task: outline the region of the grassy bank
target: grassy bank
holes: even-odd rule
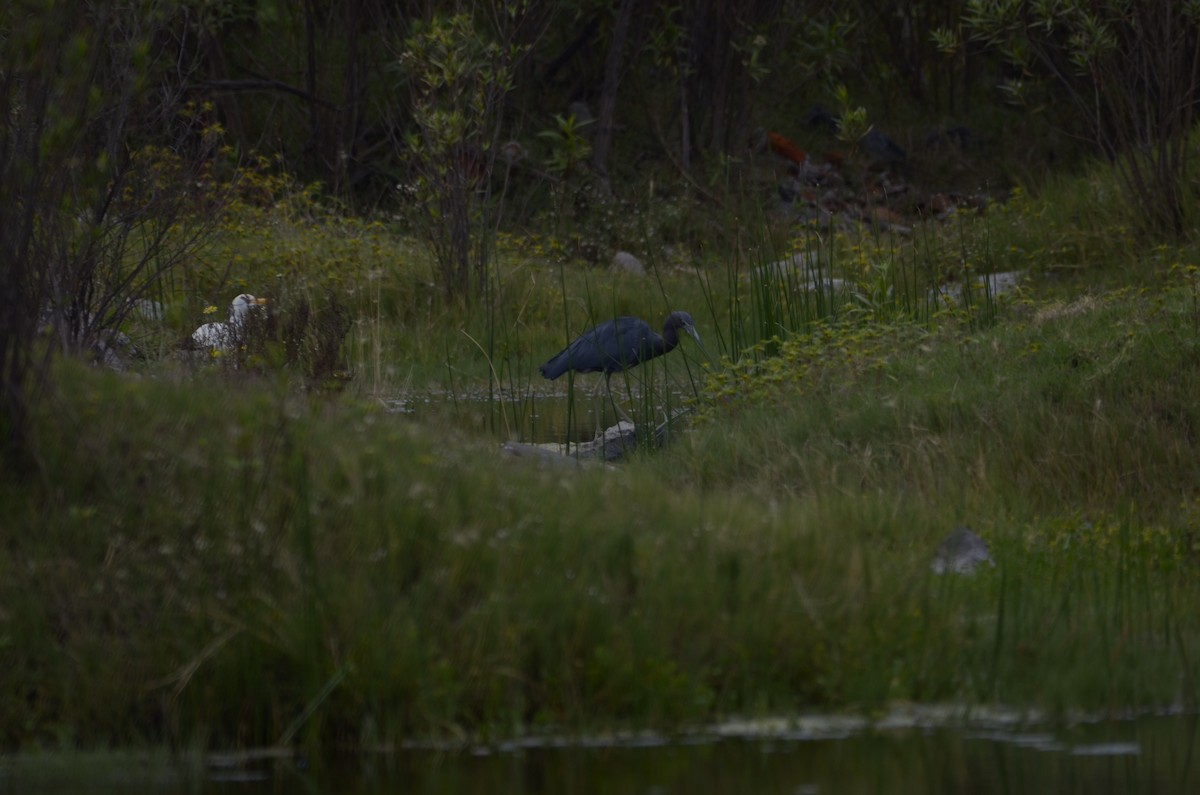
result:
[[[726,716],[880,706],[895,700],[957,700],[1105,710],[1195,703],[1200,645],[1197,482],[1195,443],[1200,338],[1192,288],[1185,284],[1148,293],[1127,291],[1012,307],[1003,323],[975,331],[958,324],[835,325],[782,343],[772,358],[713,371],[696,428],[664,452],[616,470],[561,471],[502,458],[493,439],[466,438],[451,425],[420,423],[353,399],[301,395],[281,380],[220,371],[135,380],[63,362],[36,413],[40,471],[28,477],[4,476],[1,496],[9,533],[0,565],[0,661],[6,672],[0,736],[7,745],[348,743],[385,746],[411,736],[505,735],[554,727],[678,726]],[[990,542],[999,566],[972,579],[932,577],[927,564],[940,536],[964,522]]]
[[[787,239],[760,217],[735,249],[710,255],[701,247],[650,260],[645,279],[580,266],[552,238],[500,236],[490,312],[465,313],[436,301],[421,252],[385,223],[344,219],[284,184],[285,201],[235,206],[193,268],[164,289],[165,324],[136,321],[128,330],[145,358],[123,375],[60,360],[32,410],[37,467],[0,476],[4,542],[0,549],[0,743],[8,747],[241,746],[297,742],[389,747],[408,737],[502,736],[532,731],[688,726],[727,716],[877,708],[898,700],[975,702],[1103,711],[1195,704],[1200,653],[1198,464],[1200,312],[1192,244],[1151,247],[1119,224],[1110,182],[1094,177],[1052,183],[1038,199],[1019,193],[985,213],[924,224],[907,237],[856,227],[811,229]],[[557,469],[503,456],[497,447],[543,385],[535,366],[590,322],[623,313],[655,318],[676,307],[691,310],[707,342],[640,369],[672,378],[694,397],[694,423],[667,448],[612,469]],[[276,335],[239,366],[181,360],[176,343],[227,291],[270,295],[278,329],[308,310],[346,331],[336,364],[318,372]],[[986,538],[999,565],[972,578],[934,577],[927,566],[939,539],[962,523]],[[1002,298],[980,288],[947,302],[979,273],[1020,271],[1023,288]],[[444,394],[444,404],[416,417],[385,411],[386,398],[420,391]],[[832,286],[812,292],[794,270],[767,267],[799,253]],[[641,386],[644,416],[657,416],[659,394]],[[309,326],[302,344],[321,347],[320,323]],[[459,397],[491,395],[465,409]]]
[[[675,729],[733,717],[884,708],[907,701],[1099,712],[1196,707],[1200,661],[1200,455],[1200,287],[1193,187],[1200,139],[1183,155],[1183,115],[1125,129],[1115,105],[1089,137],[1112,158],[1089,169],[1065,138],[1088,133],[1026,75],[997,94],[994,74],[964,67],[981,55],[949,32],[918,25],[921,58],[950,74],[893,92],[921,70],[871,78],[843,54],[876,51],[865,27],[783,3],[808,71],[754,28],[712,17],[713,73],[674,11],[627,3],[611,30],[596,13],[553,27],[552,4],[505,4],[492,21],[394,19],[351,4],[323,41],[317,3],[283,17],[274,3],[208,12],[93,3],[95,41],[74,15],[2,13],[0,152],[0,348],[0,749],[396,748],[405,741],[636,728]],[[518,455],[500,445],[533,427],[576,438],[588,422],[575,404],[538,427],[543,395],[581,400],[599,378],[543,380],[537,366],[591,325],[624,314],[659,323],[670,310],[688,310],[704,338],[611,380],[646,429],[686,403],[667,446],[645,445],[613,468]],[[560,96],[604,39],[627,78],[617,118],[609,79],[594,128]],[[304,77],[283,53],[247,72],[210,44],[278,24],[306,40]],[[983,536],[997,561],[972,577],[934,576],[929,564],[941,538],[962,524]],[[224,349],[195,351],[193,328],[223,318],[240,292],[265,300],[219,335]],[[867,115],[862,92],[912,109]],[[1157,93],[1132,80],[1130,96],[1188,96],[1172,82]],[[641,258],[638,267],[610,267],[619,251]],[[908,35],[885,37],[905,64]],[[761,92],[773,107],[761,118],[750,99]],[[510,29],[496,50],[483,29]],[[281,155],[255,156],[254,139]]]

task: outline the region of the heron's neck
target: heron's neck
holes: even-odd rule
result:
[[[676,329],[669,328],[664,331],[664,335],[660,338],[653,341],[653,346],[655,350],[656,354],[664,354],[671,351],[677,346],[679,341]]]

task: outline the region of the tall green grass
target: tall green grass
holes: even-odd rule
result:
[[[440,305],[428,290],[427,266],[394,229],[266,206],[215,240],[199,271],[173,286],[164,338],[189,328],[189,310],[232,287],[312,302],[333,294],[354,320],[345,353],[355,380],[340,394],[297,388],[304,375],[266,362],[239,369],[147,363],[141,379],[60,363],[34,416],[38,471],[0,473],[4,521],[0,562],[0,743],[6,746],[345,744],[390,747],[411,736],[454,738],[634,726],[685,727],[727,716],[881,707],[894,700],[1001,702],[1067,711],[1195,706],[1200,640],[1195,569],[1200,522],[1196,441],[1200,340],[1192,244],[1146,249],[1136,262],[1164,282],[1151,290],[1084,290],[1067,272],[1125,273],[1132,251],[1071,227],[1072,211],[1019,196],[1005,208],[897,237],[858,230],[812,230],[800,243],[782,244],[767,226],[727,232],[731,249],[652,261],[649,280],[564,264],[551,243],[502,237],[485,313]],[[694,421],[665,448],[613,470],[558,469],[501,457],[494,440],[520,426],[543,385],[534,368],[586,327],[622,313],[657,322],[672,308],[692,311],[713,359],[685,340],[681,350],[613,379],[613,394],[649,429],[689,394]],[[927,565],[941,536],[967,523],[991,543],[998,565],[969,579],[932,576]],[[415,418],[382,410],[380,401],[408,391],[442,394],[444,404]],[[1001,301],[979,274],[1026,269],[1035,288]],[[952,307],[937,296],[951,272],[965,291]],[[1062,243],[1057,231],[1072,230],[1093,244]],[[805,274],[787,259],[800,252],[811,266]],[[226,277],[203,270],[233,262]]]
[[[36,409],[41,475],[6,474],[1,485],[9,525],[0,580],[0,660],[6,671],[0,735],[6,745],[84,746],[168,741],[185,745],[392,744],[412,736],[459,737],[636,726],[682,727],[727,716],[883,706],[894,700],[991,702],[1098,711],[1194,704],[1200,631],[1196,616],[1197,465],[1191,452],[1198,370],[1187,288],[1144,297],[1129,293],[1031,309],[1023,322],[986,328],[897,326],[887,334],[831,325],[811,341],[782,343],[771,367],[807,366],[802,378],[767,378],[757,390],[714,398],[706,421],[659,453],[614,470],[564,471],[501,458],[492,443],[345,400],[298,396],[281,383],[216,372],[187,380],[133,380],[62,364],[52,398]],[[969,579],[933,576],[927,566],[940,537],[964,522],[990,542],[999,566]]]

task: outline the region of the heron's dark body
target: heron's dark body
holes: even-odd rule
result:
[[[684,312],[673,312],[666,319],[662,336],[653,331],[644,321],[634,317],[620,317],[598,325],[582,334],[558,354],[540,366],[540,371],[546,379],[554,380],[570,370],[581,373],[602,372],[607,376],[630,368],[675,349],[678,343],[678,331],[682,329],[698,339],[690,316]]]

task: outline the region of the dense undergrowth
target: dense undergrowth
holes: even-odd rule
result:
[[[6,743],[76,745],[162,741],[225,745],[294,741],[388,745],[407,737],[696,723],[724,715],[880,706],[897,699],[976,701],[1104,710],[1194,703],[1197,644],[1195,564],[1200,553],[1194,448],[1197,339],[1189,294],[1176,290],[1149,297],[1127,292],[1042,307],[984,333],[893,331],[865,344],[835,333],[784,346],[779,358],[798,375],[714,403],[704,423],[669,450],[618,471],[549,471],[500,459],[493,445],[350,402],[298,396],[275,383],[205,373],[182,383],[134,380],[63,364],[55,394],[37,411],[41,479],[4,485],[7,521],[28,530],[10,539],[3,576]],[[931,576],[927,563],[940,535],[967,522],[993,544],[999,567],[970,580]]]
[[[968,28],[1004,44],[977,3],[965,29],[928,4],[894,14],[816,14],[804,4],[765,3],[734,20],[721,3],[680,9],[622,2],[641,30],[621,66],[622,38],[573,4],[503,4],[510,25],[539,7],[505,57],[469,18],[368,20],[366,7],[329,15],[317,4],[234,4],[197,15],[189,4],[95,4],[0,12],[0,195],[0,371],[0,652],[0,749],[233,748],[265,745],[394,749],[404,742],[635,728],[684,729],[732,717],[881,709],[901,700],[1101,713],[1196,708],[1200,657],[1200,455],[1200,309],[1192,120],[1195,14],[1165,7],[1162,25],[1126,24],[1127,7],[1012,26],[1018,47],[986,62]],[[499,449],[531,426],[543,395],[584,394],[593,377],[544,382],[536,367],[589,325],[623,314],[658,321],[670,310],[689,310],[704,339],[612,380],[644,429],[687,402],[664,447],[640,449],[617,467],[559,466]],[[986,539],[997,564],[964,578],[929,571],[939,540],[962,524]],[[190,333],[246,291],[268,302],[223,351],[195,351]],[[603,73],[598,120],[568,102]],[[1035,44],[1057,69],[1054,91],[1021,56]],[[645,276],[604,267],[620,250],[641,258]],[[1080,134],[1110,159],[1089,169],[1081,163]],[[1105,84],[1105,103],[1063,105]],[[558,51],[592,62],[577,77]],[[567,426],[585,424],[568,396]],[[493,94],[512,80],[512,106]]]
[[[32,414],[37,470],[0,478],[7,537],[0,554],[0,742],[7,746],[343,744],[385,748],[411,737],[455,738],[648,726],[685,727],[729,716],[878,708],[898,700],[1004,703],[1063,711],[1195,706],[1200,655],[1198,458],[1200,318],[1189,244],[1151,248],[1117,225],[1083,223],[1076,210],[1099,184],[1086,178],[1013,199],[985,214],[922,227],[911,237],[815,230],[792,248],[767,232],[721,263],[684,253],[654,263],[646,280],[569,265],[554,239],[501,236],[491,313],[461,314],[435,300],[417,251],[387,224],[318,213],[312,200],[242,204],[213,239],[201,266],[163,293],[167,325],[131,328],[148,359],[124,375],[61,360]],[[518,411],[537,389],[535,365],[590,320],[626,313],[654,317],[676,307],[692,310],[711,348],[672,354],[664,365],[686,373],[696,412],[689,432],[617,469],[550,469],[499,455],[496,435],[467,434],[452,409],[421,419],[385,411],[377,399],[415,389],[492,393],[495,411]],[[182,363],[171,346],[208,305],[241,288],[273,297],[282,327],[296,306],[340,307],[350,326],[339,352],[340,392],[268,344],[242,365]],[[940,537],[965,523],[990,542],[998,565],[971,578],[933,576],[927,566]],[[798,252],[848,286],[816,295],[767,265]],[[1019,269],[1023,288],[1005,297],[971,285],[976,274]],[[951,273],[968,297],[949,301],[937,289]]]

